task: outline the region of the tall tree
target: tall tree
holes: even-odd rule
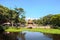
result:
[[[55,26],[60,26],[60,14],[56,14],[55,16],[54,14],[51,18],[51,24]]]
[[[8,17],[9,13],[8,14],[9,10],[8,8],[1,5],[0,6],[0,24],[1,24],[8,21]]]
[[[16,11],[14,10],[9,10],[9,19],[12,25],[13,28],[13,24],[16,19],[15,19],[17,15]]]
[[[16,20],[20,20],[21,24],[22,23],[25,23],[25,13],[23,8],[15,8],[15,9],[17,13],[17,15]],[[20,19],[19,18],[20,16]]]

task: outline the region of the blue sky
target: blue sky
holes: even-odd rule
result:
[[[26,14],[26,18],[37,18],[42,17],[49,14],[56,14],[60,13],[60,0],[0,0],[0,4],[7,7],[12,9],[13,8],[18,7],[19,8],[20,7],[24,9]]]

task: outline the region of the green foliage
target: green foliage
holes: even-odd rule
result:
[[[9,9],[8,8],[1,5],[0,6],[0,24],[1,24],[7,21],[9,19],[7,19],[9,15],[8,11],[9,13]]]
[[[60,26],[60,14],[55,14],[57,15],[53,15],[51,18],[51,24],[55,25],[56,26]]]
[[[50,14],[46,16],[45,16],[42,18],[35,20],[35,21],[38,25],[42,25],[40,24],[45,25],[51,25],[55,27],[53,28],[57,28],[60,27],[60,14],[56,14],[54,15]]]
[[[6,22],[15,23],[17,23],[21,21],[25,21],[24,9],[22,8],[16,8],[13,10],[14,9],[10,9],[1,5],[0,6],[0,25]],[[23,19],[24,20],[19,20],[19,19]],[[22,15],[22,16],[21,17],[21,15]]]
[[[44,16],[42,20],[43,20],[43,25],[47,25],[51,24],[50,21],[52,20],[50,20],[52,16],[52,14],[48,14],[50,15]]]
[[[25,15],[24,10],[23,8],[15,8],[15,9],[17,13],[17,15],[15,19],[16,19],[15,22],[19,22],[22,24],[25,24],[26,23],[25,19]],[[19,17],[20,17],[20,18],[19,19]],[[16,20],[17,20],[18,21],[16,21]]]

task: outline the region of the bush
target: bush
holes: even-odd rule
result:
[[[4,31],[3,27],[1,25],[0,27],[0,33],[3,33]]]

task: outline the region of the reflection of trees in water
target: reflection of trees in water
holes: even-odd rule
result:
[[[52,36],[53,40],[60,40],[60,34],[56,35],[58,34],[53,34]]]
[[[25,34],[27,33],[23,33],[21,31],[18,37],[18,38],[22,38],[20,39],[25,40]]]
[[[19,32],[21,33],[15,32],[14,33],[12,32],[8,34],[4,33],[0,33],[0,40],[20,40],[18,39],[17,38],[17,37],[22,38],[20,39],[25,40],[25,33]]]
[[[51,38],[52,38],[52,35],[48,33],[44,33],[45,36]]]
[[[0,35],[0,40],[17,40],[16,35],[17,34],[12,33],[8,34],[5,33],[1,34]]]
[[[6,32],[0,32],[0,40],[19,40],[20,37],[22,39],[20,40],[25,40],[25,34],[27,33],[25,33],[19,32],[21,33],[16,32],[12,33],[12,32],[9,34],[4,33]],[[44,33],[45,36],[51,38],[53,39],[51,40],[60,40],[60,35],[56,34],[48,34]]]
[[[60,40],[60,34],[48,34],[44,33],[44,35],[53,39],[54,40]]]

